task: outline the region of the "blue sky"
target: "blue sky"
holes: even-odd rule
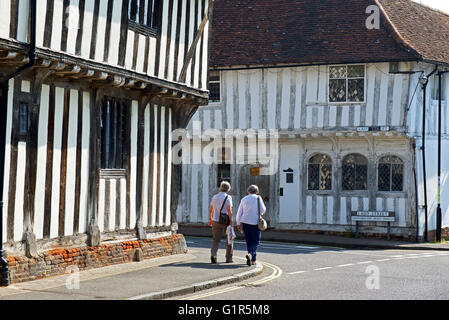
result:
[[[449,14],[449,1],[447,0],[413,0],[413,1],[427,5],[435,8],[445,12]]]

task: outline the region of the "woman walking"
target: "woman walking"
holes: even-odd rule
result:
[[[212,229],[212,233],[213,239],[211,249],[211,263],[216,265],[217,261],[217,254],[219,245],[224,232],[225,232],[228,225],[233,225],[232,216],[232,198],[228,194],[231,188],[231,186],[228,182],[224,181],[220,184],[220,192],[213,196],[209,209],[209,225]],[[226,237],[226,263],[232,263],[233,253],[233,245],[228,242],[228,237]],[[228,222],[225,224],[220,223],[220,217],[221,213],[227,213],[228,218]]]
[[[248,195],[243,198],[240,203],[236,218],[237,229],[241,232],[243,231],[246,241],[248,254],[246,256],[248,266],[255,265],[256,263],[256,254],[261,238],[261,232],[258,227],[259,215],[264,215],[266,208],[259,194],[259,190],[256,185],[252,185],[247,188]]]

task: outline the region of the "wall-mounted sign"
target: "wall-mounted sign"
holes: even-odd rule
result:
[[[250,175],[253,176],[260,176],[260,167],[252,167],[254,168],[250,168]]]
[[[395,212],[391,211],[351,211],[351,220],[354,221],[364,221],[383,222],[394,222],[395,220]]]
[[[365,126],[363,127],[358,127],[356,128],[357,132],[364,132],[375,131],[373,132],[379,131],[383,132],[388,131],[390,131],[390,127],[388,126],[373,126],[369,127]]]

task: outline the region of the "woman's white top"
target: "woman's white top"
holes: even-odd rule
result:
[[[257,199],[259,198],[260,208],[260,214],[265,214],[266,208],[261,198],[254,194],[250,194],[243,198],[240,203],[236,218],[237,225],[240,225],[242,223],[253,225],[258,225],[258,215],[259,217],[258,210]]]
[[[220,214],[220,209],[223,207],[222,213],[227,213],[226,209],[229,205],[232,209],[232,197],[228,195],[224,192],[219,192],[218,194],[214,195],[211,201],[211,205],[213,208],[212,217],[211,215],[212,220],[218,222]],[[227,195],[226,204],[223,206],[224,201]]]

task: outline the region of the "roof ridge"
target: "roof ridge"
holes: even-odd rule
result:
[[[436,12],[446,16],[449,18],[449,13],[443,11],[439,9],[435,8],[423,3],[412,0],[406,0],[414,3],[427,9],[429,9]]]

